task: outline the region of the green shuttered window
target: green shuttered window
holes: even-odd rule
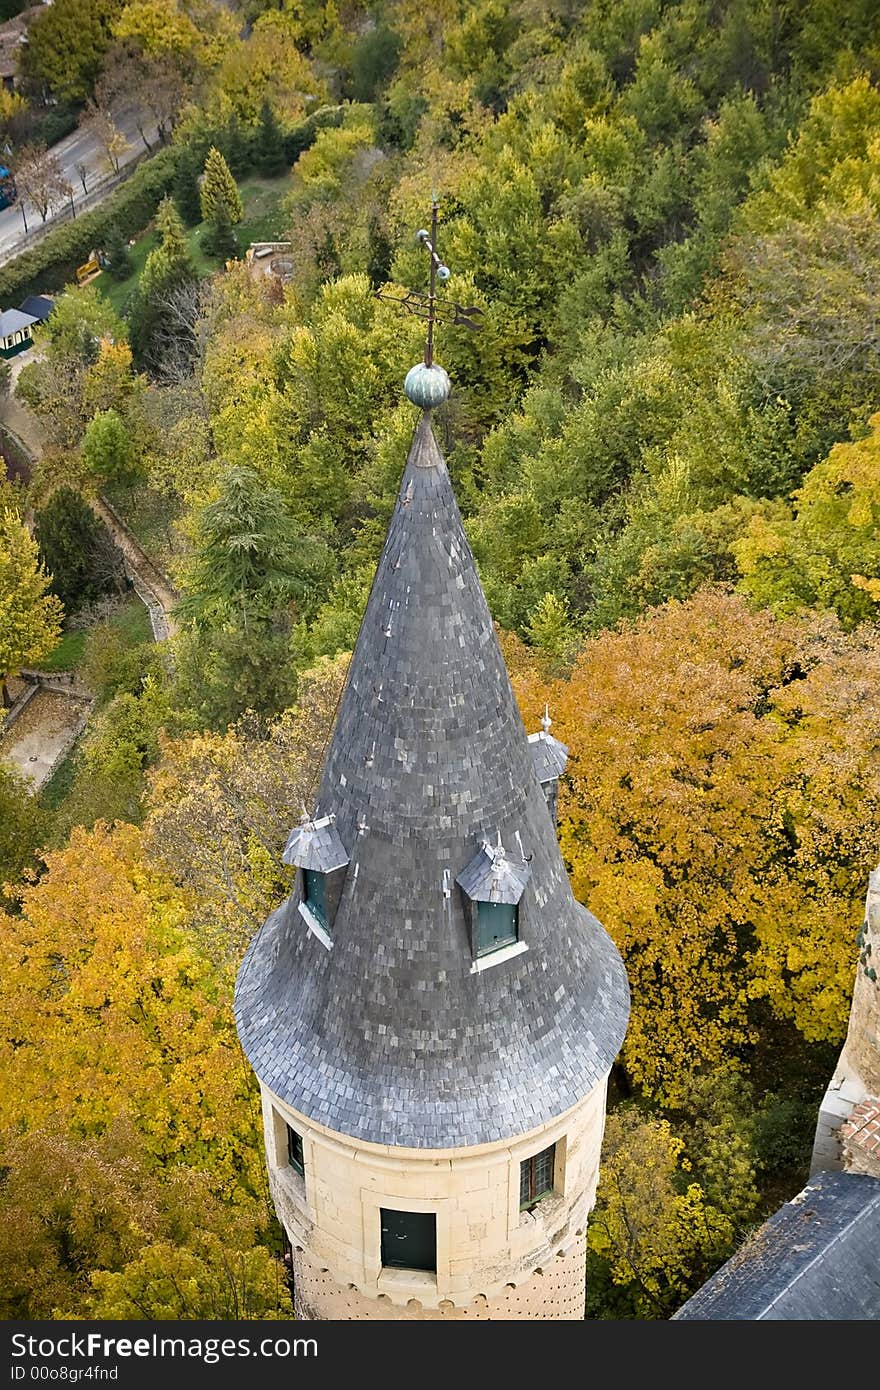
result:
[[[303,1140],[300,1134],[287,1124],[288,1163],[300,1176],[304,1176],[304,1159]]]
[[[555,1144],[541,1152],[521,1162],[520,1183],[520,1210],[528,1208],[553,1191],[555,1159]]]
[[[325,874],[314,870],[304,869],[304,900],[325,929],[327,924],[326,909],[325,882]]]
[[[476,940],[476,956],[483,956],[518,941],[518,910],[517,905],[477,902]]]

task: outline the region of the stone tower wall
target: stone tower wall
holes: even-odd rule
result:
[[[847,1127],[853,1112],[870,1100],[880,1099],[880,867],[870,874],[863,925],[858,936],[858,958],[847,1034],[834,1075],[823,1099],[818,1119],[810,1173],[827,1169],[854,1168],[861,1172],[859,1155],[847,1152],[856,1132]]]
[[[584,1311],[584,1235],[588,1213],[594,1203],[605,1114],[606,1076],[580,1104],[546,1125],[508,1143],[441,1151],[409,1150],[363,1143],[313,1124],[263,1088],[265,1136],[272,1196],[293,1250],[297,1316],[308,1319],[582,1319]],[[435,1213],[437,1220],[437,1273],[383,1267],[381,1261],[380,1209]],[[554,1191],[528,1211],[519,1210],[520,1161],[549,1147],[555,1144]],[[287,1124],[303,1138],[304,1176],[288,1164]]]

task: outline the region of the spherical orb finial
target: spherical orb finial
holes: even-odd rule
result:
[[[404,390],[407,397],[411,402],[425,410],[433,409],[448,399],[451,388],[450,380],[445,370],[437,364],[429,366],[423,362],[412,367],[407,374],[404,384]]]

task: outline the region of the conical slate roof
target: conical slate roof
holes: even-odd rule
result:
[[[621,956],[598,921],[573,898],[541,787],[444,462],[425,413],[416,431],[323,769],[315,816],[331,817],[349,859],[329,950],[300,914],[301,888],[271,915],[244,957],[236,988],[236,1020],[243,1047],[260,1080],[297,1111],[337,1132],[376,1143],[430,1149],[476,1145],[515,1137],[557,1116],[581,1099],[605,1075],[622,1042],[630,1004]],[[475,972],[459,875],[499,836],[508,854],[531,868],[519,906],[519,935],[528,950]]]

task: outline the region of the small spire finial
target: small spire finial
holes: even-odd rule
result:
[[[545,734],[548,734],[552,724],[552,721],[549,715],[549,705],[545,701],[545,709],[541,721],[542,728]]]

